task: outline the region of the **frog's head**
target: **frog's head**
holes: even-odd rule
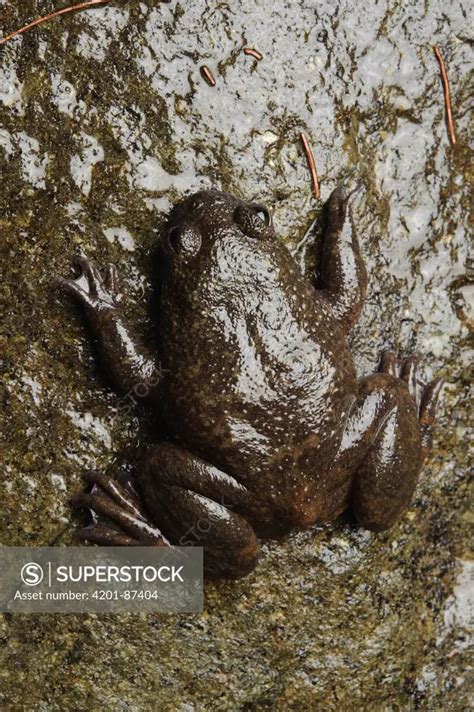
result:
[[[252,202],[246,202],[229,194],[216,191],[201,191],[185,199],[172,210],[162,238],[162,248],[166,256],[165,265],[165,280],[169,286],[174,285],[181,295],[210,290],[214,295],[221,291],[225,293],[244,293],[246,289],[260,289],[265,286],[270,289],[288,269],[291,258],[283,244],[277,239],[269,210],[265,206]]]
[[[233,243],[241,237],[244,242],[250,238],[255,240],[270,239],[275,236],[270,212],[266,207],[256,203],[247,203],[229,194],[214,190],[197,192],[183,200],[171,212],[165,232],[162,239],[162,246],[169,259],[182,265],[193,261],[200,253],[209,254],[216,242],[228,241]]]

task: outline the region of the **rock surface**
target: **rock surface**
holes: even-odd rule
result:
[[[0,702],[8,710],[334,710],[467,710],[467,595],[471,565],[467,545],[468,387],[469,284],[466,274],[469,151],[467,146],[469,49],[467,8],[461,2],[273,1],[157,3],[131,0],[60,17],[0,47],[0,158],[4,179],[0,193],[3,277],[0,291],[7,310],[1,333],[6,423],[2,428],[1,541],[3,545],[71,544],[74,523],[67,500],[81,488],[81,471],[91,467],[114,470],[123,465],[133,467],[138,452],[154,435],[148,412],[125,413],[96,370],[77,312],[53,293],[51,277],[69,272],[72,254],[81,250],[99,264],[116,262],[123,276],[129,312],[151,334],[153,325],[147,310],[155,237],[170,205],[192,189],[214,186],[270,204],[280,236],[295,251],[314,219],[320,226],[322,205],[339,181],[356,177],[366,186],[355,211],[371,279],[364,315],[352,336],[352,346],[361,375],[374,371],[383,348],[422,352],[428,377],[440,373],[447,381],[434,448],[409,511],[392,531],[378,536],[353,528],[346,519],[266,544],[258,570],[242,581],[207,585],[205,612],[198,616],[134,615],[15,616],[1,620]],[[451,81],[457,144],[451,147],[446,130],[442,88],[432,44],[441,47]],[[6,33],[38,16],[38,3],[0,1],[1,21]],[[299,136],[305,130],[313,145],[322,188],[322,201],[315,200]],[[208,86],[198,71],[204,63],[214,72],[216,87]],[[255,47],[265,56],[260,63],[242,53],[243,46]],[[312,247],[306,239],[296,254]]]

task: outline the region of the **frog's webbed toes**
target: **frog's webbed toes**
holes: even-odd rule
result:
[[[427,451],[431,443],[431,432],[435,419],[438,400],[444,383],[442,379],[435,379],[428,383],[421,378],[420,371],[421,354],[416,352],[403,359],[399,359],[394,351],[387,351],[382,354],[380,372],[388,374],[395,378],[401,379],[406,385],[409,394],[415,405],[420,425],[423,453]]]
[[[400,363],[398,358],[395,352],[388,350],[390,351],[385,351],[382,355],[379,371],[383,373],[387,373],[394,377],[398,378],[400,374]]]
[[[151,524],[142,510],[140,501],[136,495],[111,477],[99,472],[92,471],[85,474],[85,479],[92,485],[89,491],[74,496],[70,501],[73,506],[90,510],[92,520],[89,525],[78,530],[77,535],[81,538],[95,543],[120,546],[125,545],[150,545],[163,546],[169,544],[160,531]]]
[[[422,446],[423,455],[427,453],[431,446],[432,438],[432,431],[435,421],[438,402],[444,383],[443,379],[439,378],[433,380],[424,386],[421,397],[421,402],[419,412],[419,418],[421,430]]]
[[[328,211],[331,218],[334,221],[339,225],[343,223],[346,215],[349,196],[346,188],[344,184],[341,184],[333,190],[328,202]]]
[[[364,186],[362,181],[355,182],[351,180],[347,183],[342,183],[335,188],[330,197],[329,202],[329,211],[333,213],[337,213],[342,217],[345,215],[348,205],[351,205],[357,196],[362,190]]]
[[[438,400],[444,384],[444,380],[440,378],[431,381],[424,387],[422,397],[420,409],[420,421],[423,426],[430,426],[434,421]]]
[[[52,286],[58,289],[81,302],[90,305],[92,304],[88,293],[84,288],[85,285],[78,279],[73,279],[69,280],[59,276],[57,276],[53,279]]]
[[[89,291],[92,296],[97,296],[99,287],[102,280],[99,271],[95,266],[95,265],[82,255],[76,255],[73,259],[73,265],[79,274],[78,279],[85,278]]]
[[[98,295],[97,283],[99,278],[95,267],[84,258],[77,255],[73,261],[73,265],[76,271],[77,276],[73,278],[67,279],[57,275],[53,281],[53,286],[55,286],[74,298],[87,305],[93,305]]]
[[[420,378],[419,373],[419,367],[421,359],[421,354],[417,352],[411,354],[405,358],[400,359],[394,351],[388,350],[383,353],[379,370],[380,372],[388,374],[395,378],[400,379],[405,383],[409,393],[416,405],[417,410],[419,409],[424,383]]]
[[[99,471],[94,470],[83,473],[83,477],[91,486],[90,493],[101,491],[107,494],[114,501],[133,515],[141,519],[145,518],[141,510],[141,504],[138,495],[127,486],[122,483]]]
[[[415,404],[421,428],[431,427],[435,420],[436,408],[443,383],[443,379],[435,379],[428,383],[424,380],[420,374],[420,365],[422,356],[419,352],[415,352],[404,359],[401,364],[400,373],[400,377],[405,383],[409,393]]]
[[[103,283],[106,289],[118,299],[120,295],[118,288],[118,275],[116,267],[112,264],[107,264],[102,271],[103,273]]]
[[[73,260],[73,265],[78,275],[72,279],[65,279],[59,276],[55,279],[54,284],[87,306],[92,307],[112,307],[116,306],[117,289],[116,288],[116,273],[115,268],[111,265],[107,266],[103,276],[93,263],[81,255],[76,255]]]
[[[401,368],[401,377],[407,385],[409,393],[415,402],[417,409],[419,408],[421,397],[421,390],[423,385],[419,378],[419,364],[421,360],[421,354],[415,352],[403,360]]]

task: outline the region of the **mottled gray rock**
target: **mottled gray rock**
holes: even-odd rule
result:
[[[378,536],[352,528],[345,520],[266,544],[258,570],[242,581],[207,585],[205,613],[198,616],[16,616],[2,621],[1,699],[5,709],[46,710],[356,710],[467,710],[466,601],[468,586],[467,515],[469,286],[466,274],[469,151],[467,146],[469,49],[467,9],[460,2],[274,1],[160,3],[125,1],[56,19],[0,47],[0,151],[4,180],[0,194],[4,275],[0,289],[7,308],[2,330],[6,412],[3,440],[1,542],[10,545],[72,543],[69,497],[81,488],[80,472],[92,466],[114,471],[121,464],[133,466],[141,446],[154,436],[149,414],[138,410],[126,415],[98,373],[74,307],[56,299],[50,278],[68,272],[74,251],[81,250],[98,263],[115,262],[123,275],[130,313],[152,334],[147,307],[156,233],[170,205],[188,191],[213,185],[270,204],[281,236],[294,250],[315,218],[320,223],[322,205],[337,182],[354,175],[366,185],[355,211],[370,277],[367,306],[351,340],[360,374],[374,371],[383,348],[423,352],[428,377],[438,373],[448,380],[434,448],[409,511],[392,531]],[[442,90],[433,44],[441,46],[451,80],[457,144],[451,147],[446,130]],[[39,3],[0,1],[2,24],[9,31],[37,16]],[[322,189],[322,202],[314,200],[299,131],[307,131],[314,148]],[[206,63],[216,76],[217,87],[209,88],[198,71]],[[241,52],[249,44],[265,55],[260,64]]]

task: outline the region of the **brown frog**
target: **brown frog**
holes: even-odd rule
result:
[[[253,570],[259,551],[257,537],[334,519],[349,507],[359,525],[378,532],[391,526],[409,504],[430,441],[441,380],[423,384],[417,374],[419,356],[415,354],[400,361],[392,351],[383,355],[380,372],[358,381],[346,337],[361,311],[366,291],[366,275],[350,210],[351,195],[342,187],[334,191],[330,199],[319,282],[314,284],[304,278],[287,248],[277,239],[268,209],[217,191],[197,192],[173,208],[161,244],[163,271],[159,320],[159,353],[154,357],[133,336],[118,305],[115,268],[111,265],[101,272],[83,257],[76,259],[81,275],[73,280],[58,279],[63,288],[80,302],[90,325],[103,366],[122,393],[132,392],[155,407],[162,424],[160,441],[148,449],[134,486],[98,472],[86,473],[93,489],[74,498],[74,504],[94,512],[93,524],[79,531],[81,537],[103,545],[192,544],[204,546],[206,572],[236,578]]]

